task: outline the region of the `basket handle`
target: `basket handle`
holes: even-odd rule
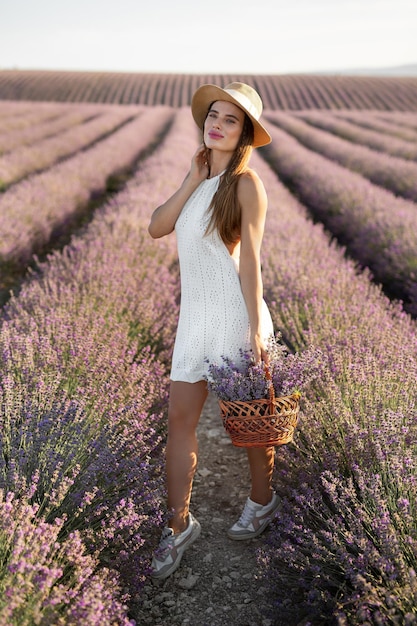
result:
[[[270,383],[268,387],[269,387],[269,399],[271,408],[271,410],[274,405],[275,399],[275,394],[274,387],[272,383],[272,378],[269,366],[264,360],[265,376],[266,380]]]

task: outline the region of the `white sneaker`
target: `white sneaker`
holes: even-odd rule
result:
[[[166,578],[170,575],[179,567],[182,556],[185,550],[199,537],[201,530],[200,524],[189,512],[189,520],[187,528],[181,533],[174,534],[172,529],[167,527],[163,529],[159,546],[153,557],[151,577],[155,579],[162,579]]]
[[[274,492],[270,503],[264,506],[253,501],[248,497],[244,509],[240,518],[228,531],[229,538],[236,540],[250,539],[259,535],[265,530],[273,518],[280,504],[280,500],[277,494]]]

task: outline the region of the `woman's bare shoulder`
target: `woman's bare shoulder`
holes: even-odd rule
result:
[[[265,188],[263,183],[260,177],[256,171],[248,167],[239,177],[238,189],[238,193],[244,195],[250,194],[261,195],[261,196],[265,195]]]
[[[261,179],[258,173],[254,169],[250,168],[246,168],[242,173],[240,176],[240,180],[245,181],[251,181],[256,182],[260,181],[261,183]]]

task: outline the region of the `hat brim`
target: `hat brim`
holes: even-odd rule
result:
[[[272,140],[270,135],[264,127],[253,115],[243,108],[241,104],[227,92],[223,89],[215,85],[207,84],[198,88],[194,93],[191,104],[192,115],[198,127],[203,130],[205,120],[210,106],[212,102],[220,100],[230,102],[234,104],[244,111],[251,121],[254,129],[254,140],[252,144],[254,148],[263,146],[269,144]]]

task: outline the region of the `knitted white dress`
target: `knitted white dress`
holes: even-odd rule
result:
[[[248,314],[240,283],[238,264],[230,254],[226,246],[216,231],[205,235],[209,219],[208,209],[220,179],[220,175],[203,181],[185,204],[175,226],[181,275],[181,305],[170,378],[175,381],[181,381],[193,383],[207,378],[209,362],[222,363],[222,356],[226,356],[236,361],[240,359],[240,349],[246,350],[250,348],[250,330]],[[266,304],[263,300],[262,309],[262,334],[266,341],[273,332],[272,320]]]

